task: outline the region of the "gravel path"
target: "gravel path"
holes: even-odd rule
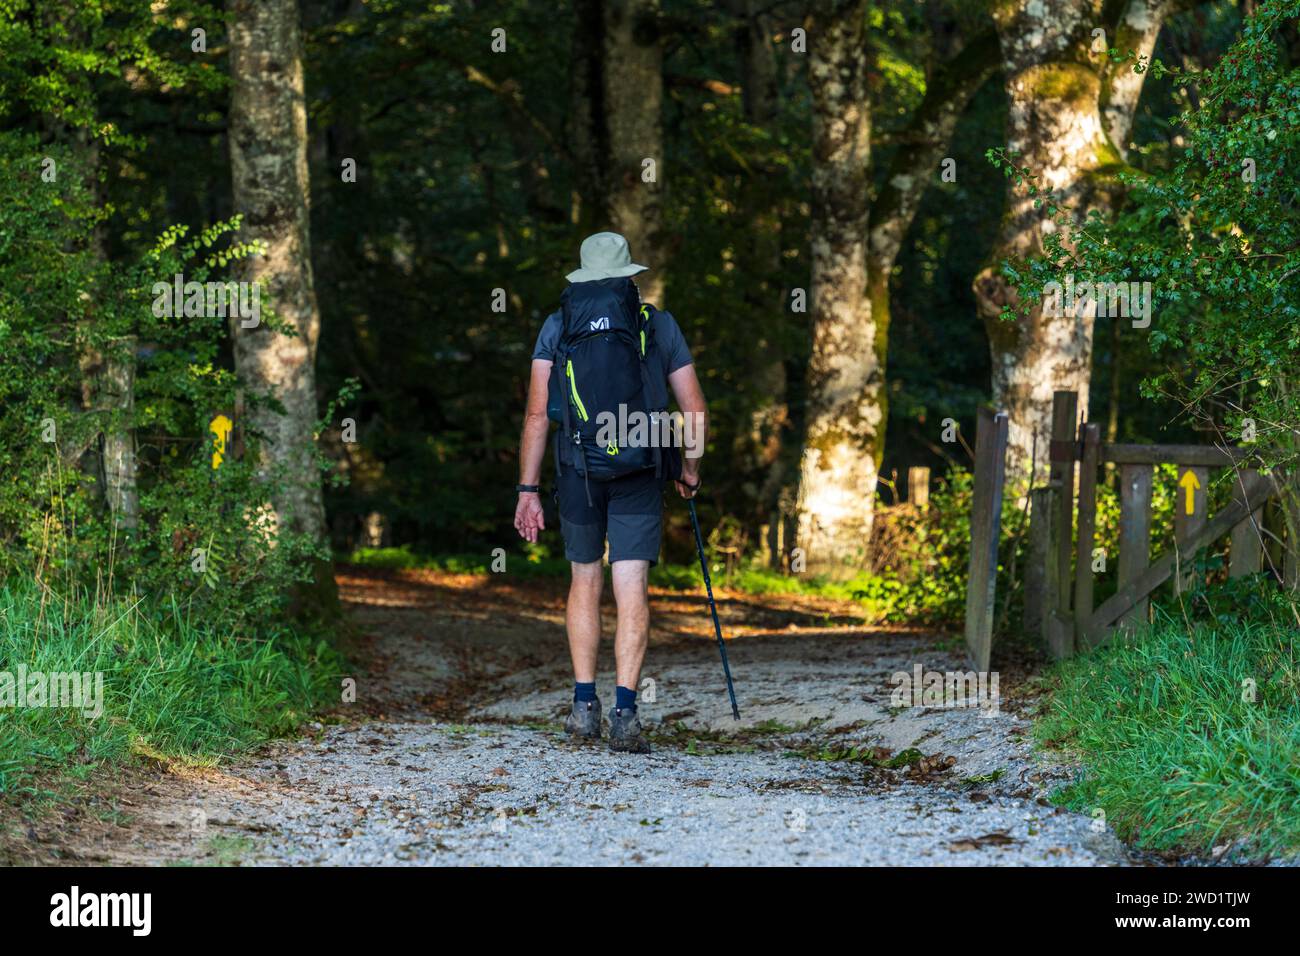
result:
[[[1089,865],[1117,860],[1114,838],[1092,832],[1089,820],[1024,799],[910,783],[884,788],[856,766],[759,752],[699,756],[663,750],[637,761],[596,746],[570,745],[554,732],[497,726],[396,723],[357,732],[331,728],[312,747],[291,749],[274,763],[261,763],[252,776],[277,789],[280,799],[235,809],[272,828],[277,837],[263,842],[247,862],[287,864],[375,864],[536,865],[559,864],[772,865]]]
[[[571,686],[562,627],[563,593],[555,582],[498,583],[422,573],[380,576],[354,572],[341,582],[355,621],[367,635],[366,655],[382,665],[359,680],[357,710],[297,741],[280,743],[228,771],[163,775],[119,794],[121,824],[89,833],[71,855],[76,862],[143,863],[531,865],[564,864],[730,865],[1114,865],[1127,859],[1116,838],[1089,818],[1057,809],[1044,798],[1072,771],[1037,759],[1027,742],[1026,684],[1005,678],[997,711],[891,707],[889,675],[898,671],[963,669],[950,640],[918,632],[872,630],[853,619],[853,608],[824,601],[740,598],[721,605],[744,721],[732,722],[701,601],[695,596],[655,594],[654,631],[645,676],[655,683],[640,711],[657,747],[650,757],[611,754],[602,746],[570,742],[558,730]],[[597,684],[607,698],[614,682],[609,672]]]

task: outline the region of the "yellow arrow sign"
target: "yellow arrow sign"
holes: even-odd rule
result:
[[[217,469],[223,461],[227,439],[233,427],[233,423],[227,416],[219,414],[210,422],[209,431],[215,436],[214,445],[214,452],[212,456],[212,468]]]
[[[1194,514],[1195,491],[1201,487],[1200,481],[1192,470],[1188,469],[1179,480],[1179,486],[1185,489],[1185,514],[1190,515]]]

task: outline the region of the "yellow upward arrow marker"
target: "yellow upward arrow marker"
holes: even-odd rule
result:
[[[1179,480],[1179,485],[1185,489],[1185,514],[1190,515],[1194,514],[1195,491],[1201,487],[1199,480],[1192,470],[1188,469]]]
[[[212,468],[217,469],[223,461],[227,439],[234,425],[227,416],[219,414],[211,422],[209,427],[210,433],[214,435],[214,451],[212,457]]]

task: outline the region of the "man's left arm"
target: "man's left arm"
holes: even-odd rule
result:
[[[679,408],[688,423],[684,429],[685,441],[682,458],[682,479],[691,485],[699,487],[700,479],[700,461],[707,443],[708,425],[707,407],[693,362],[679,368],[668,376],[668,381]],[[682,498],[693,498],[696,492],[681,481],[675,483]]]

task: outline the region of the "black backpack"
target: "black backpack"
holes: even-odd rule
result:
[[[655,410],[647,406],[647,354],[652,342],[653,306],[641,304],[635,284],[628,278],[611,278],[571,284],[561,296],[561,332],[548,393],[548,416],[561,425],[556,438],[557,465],[569,464],[586,479],[604,481],[652,468],[660,475],[662,466],[659,444],[652,439],[644,444],[624,445],[619,444],[620,406],[625,420],[634,413],[645,415]]]

